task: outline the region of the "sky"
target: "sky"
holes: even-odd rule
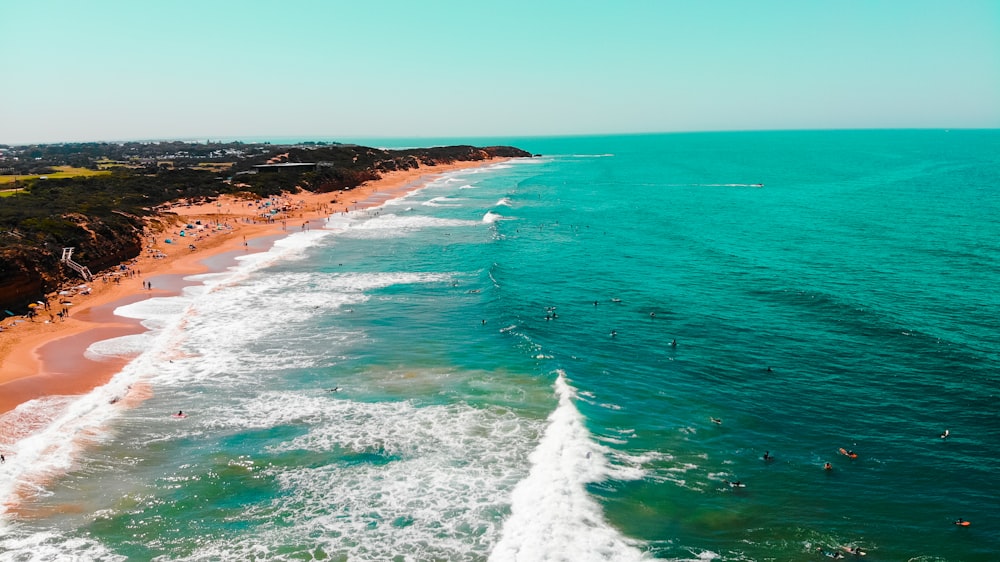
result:
[[[0,144],[168,139],[458,137],[510,137],[653,132],[870,128],[1000,128],[1000,0],[710,0],[535,0],[529,1],[299,0],[280,2],[245,0],[91,0],[0,0]]]

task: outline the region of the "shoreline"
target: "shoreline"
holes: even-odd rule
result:
[[[263,199],[251,200],[225,195],[212,202],[198,205],[177,204],[170,209],[177,217],[169,217],[170,227],[154,234],[148,232],[141,255],[116,270],[99,272],[87,285],[88,289],[73,296],[50,294],[34,321],[19,316],[0,324],[0,415],[5,414],[26,401],[47,396],[84,394],[106,383],[133,359],[124,358],[95,361],[84,357],[86,349],[97,341],[146,331],[139,321],[116,316],[113,311],[121,306],[146,298],[174,295],[195,282],[184,281],[185,276],[214,271],[223,271],[234,263],[237,255],[267,251],[275,241],[296,231],[319,226],[331,215],[373,207],[427,185],[428,177],[464,169],[484,167],[510,160],[504,157],[486,160],[463,161],[383,174],[382,178],[347,191],[316,193],[305,191],[280,197],[287,210],[266,221],[261,220]],[[188,225],[197,225],[197,235],[177,234]],[[69,316],[56,317],[56,309],[68,309]]]

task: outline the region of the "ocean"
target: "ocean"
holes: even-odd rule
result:
[[[410,194],[364,211],[331,216],[324,228],[290,234],[264,252],[232,258],[223,272],[190,277],[181,296],[143,300],[117,309],[120,316],[141,319],[149,332],[94,344],[87,355],[136,357],[111,383],[86,396],[36,399],[1,417],[8,462],[0,466],[0,503],[19,493],[20,510],[0,513],[0,561],[68,560],[621,561],[637,560],[818,561],[846,547],[862,547],[871,561],[994,561],[1000,559],[1000,493],[993,479],[1000,450],[1000,130],[903,130],[706,133],[476,140],[476,144],[512,144],[539,155],[433,177]],[[130,408],[108,402],[135,395],[147,396]]]

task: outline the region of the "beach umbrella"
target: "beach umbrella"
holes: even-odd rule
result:
[[[40,306],[36,303],[31,303],[27,305],[30,308],[34,308],[38,306]]]

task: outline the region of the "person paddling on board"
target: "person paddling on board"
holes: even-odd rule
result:
[[[946,439],[950,436],[950,432],[947,428],[940,436],[941,439]]]
[[[769,453],[769,451],[766,451],[763,456],[763,460],[765,461],[769,461],[773,460],[773,458]]]
[[[958,518],[954,523],[955,525],[960,526],[969,526],[972,524],[968,521],[966,521],[962,518]]]

